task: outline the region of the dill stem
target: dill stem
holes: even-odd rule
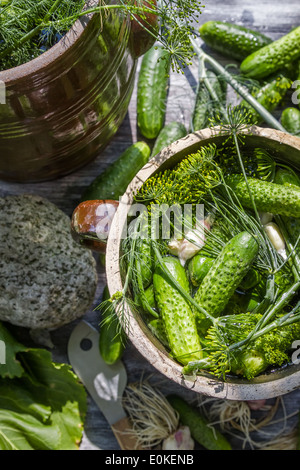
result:
[[[283,126],[279,123],[277,119],[262,106],[249,92],[248,89],[235,80],[233,76],[220,64],[216,60],[206,53],[200,48],[195,40],[191,37],[191,42],[199,60],[207,61],[216,72],[222,75],[222,76],[229,85],[243,98],[257,111],[264,120],[266,122],[272,127],[283,132],[287,132]]]

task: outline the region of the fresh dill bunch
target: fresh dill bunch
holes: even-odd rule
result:
[[[217,186],[220,182],[220,173],[217,165],[214,161],[216,150],[216,146],[213,144],[201,148],[196,152],[187,156],[178,164],[174,168],[158,173],[147,180],[135,196],[137,202],[173,205],[176,204],[188,204],[199,203],[208,190]]]
[[[0,4],[0,69],[2,70],[18,66],[27,62],[38,56],[46,50],[53,46],[72,26],[77,17],[81,14],[86,0],[8,0]]]

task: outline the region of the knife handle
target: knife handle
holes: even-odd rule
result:
[[[130,421],[126,416],[111,426],[115,436],[122,450],[146,450],[137,444],[137,440],[134,436],[134,434],[129,431],[133,429]]]

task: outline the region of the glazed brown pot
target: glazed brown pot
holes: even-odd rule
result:
[[[197,376],[196,380],[189,380],[182,376],[182,366],[170,357],[164,347],[151,333],[140,316],[127,305],[126,312],[126,323],[129,337],[132,343],[144,357],[154,367],[168,378],[187,388],[211,397],[232,400],[251,400],[266,399],[279,396],[297,389],[300,385],[300,364],[289,365],[267,374],[263,374],[250,381],[234,377],[228,378],[225,382],[209,375]],[[179,140],[166,148],[147,164],[134,178],[121,200],[110,229],[106,252],[106,272],[108,287],[111,295],[123,290],[123,280],[120,270],[121,243],[128,212],[133,201],[133,195],[149,177],[158,171],[173,167],[177,163],[185,156],[196,151],[202,146],[214,143],[218,146],[224,142],[225,137],[220,136],[217,129],[204,129]],[[252,127],[252,134],[246,135],[246,144],[248,148],[262,147],[268,150],[276,160],[284,161],[300,171],[300,139],[276,130]]]
[[[6,84],[6,104],[0,104],[0,178],[17,182],[32,182],[52,179],[69,173],[79,168],[94,158],[107,145],[118,129],[126,113],[133,88],[138,56],[144,53],[152,44],[153,40],[143,34],[137,24],[115,10],[108,19],[103,18],[103,28],[98,14],[83,17],[75,23],[74,27],[52,48],[30,62],[6,71],[0,72],[0,80]],[[89,0],[86,5],[90,7],[97,5],[99,0]]]

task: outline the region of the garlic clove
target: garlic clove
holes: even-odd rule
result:
[[[273,222],[271,222],[263,226],[266,232],[268,237],[275,249],[282,258],[285,259],[287,258],[285,242],[284,238],[278,226]]]
[[[195,444],[193,439],[192,439],[189,427],[185,426],[180,426],[177,431],[164,440],[162,444],[162,450],[193,450]]]

